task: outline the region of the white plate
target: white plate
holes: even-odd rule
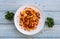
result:
[[[19,31],[24,34],[29,35],[33,35],[39,32],[43,29],[45,21],[45,17],[44,16],[40,9],[35,6],[31,5],[27,5],[20,7],[16,12],[14,17],[14,21],[15,25],[18,30]],[[33,32],[24,31],[26,30],[21,29],[21,26],[19,25],[20,19],[20,11],[21,11],[25,8],[27,8],[25,7],[31,8],[35,10],[39,11],[41,19],[40,17],[40,21],[38,25],[37,24],[37,29],[32,31]]]

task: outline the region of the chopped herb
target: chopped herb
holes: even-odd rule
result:
[[[49,27],[53,27],[54,25],[54,19],[50,17],[47,17],[46,23],[48,26]]]
[[[13,12],[7,11],[5,17],[7,20],[13,20],[14,14]]]

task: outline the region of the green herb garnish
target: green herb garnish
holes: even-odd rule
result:
[[[7,11],[5,17],[7,20],[12,20],[14,16],[14,13],[9,11]]]
[[[46,23],[48,26],[49,27],[53,27],[54,25],[54,19],[49,17],[47,17]]]

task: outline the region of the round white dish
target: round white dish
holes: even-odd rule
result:
[[[23,5],[25,6],[21,6],[16,12],[14,18],[14,22],[16,27],[18,31],[24,34],[29,35],[33,35],[39,32],[43,29],[45,21],[45,17],[41,11],[37,6],[31,5]],[[20,11],[22,11],[25,7],[26,9],[26,7],[34,9],[34,10],[39,11],[40,15],[40,20],[37,26],[36,30],[34,30],[30,32],[20,28],[22,27],[19,25],[20,21]]]

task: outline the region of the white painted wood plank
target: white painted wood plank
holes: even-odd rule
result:
[[[27,39],[25,38],[0,38],[1,39]]]
[[[37,0],[39,1],[35,0],[36,1],[32,0],[28,1],[30,0],[23,0],[25,1],[21,0],[12,0],[14,1],[10,0],[5,0],[7,1],[4,0],[2,1],[0,1],[1,2],[0,5],[0,10],[17,10],[18,8],[19,7],[26,4],[32,4],[39,5],[37,6],[43,10],[47,10],[56,11],[60,11],[60,0]]]
[[[60,39],[60,38],[0,38],[1,39]]]
[[[4,37],[5,38],[30,38],[28,37],[33,38],[59,38],[60,37],[59,33],[60,35],[60,32],[58,31],[46,31],[41,34],[38,34],[31,36],[24,35],[20,33],[14,32],[8,32],[2,33],[0,34],[0,38]]]
[[[60,25],[56,25],[52,28],[50,29],[46,27],[44,29],[42,33],[40,31],[38,34],[30,36],[24,35],[17,30],[14,25],[0,25],[0,39],[1,37],[8,38],[6,37],[11,38],[29,38],[30,37],[41,38],[39,37],[44,38],[55,38],[53,37],[59,38],[60,37],[59,33],[60,35]]]
[[[16,30],[15,25],[13,24],[3,24],[5,25],[0,25],[0,30]],[[60,25],[54,25],[54,27],[52,28],[48,28],[47,25],[45,25],[44,30],[53,30],[51,31],[55,30],[53,31],[59,31],[60,29]]]
[[[47,10],[54,10],[52,11],[56,10],[54,11],[60,11],[59,7],[60,9],[60,0],[48,0],[43,4],[45,5],[44,9]]]
[[[0,38],[1,39],[33,39],[31,38]],[[37,37],[37,39],[38,39],[38,38]]]

